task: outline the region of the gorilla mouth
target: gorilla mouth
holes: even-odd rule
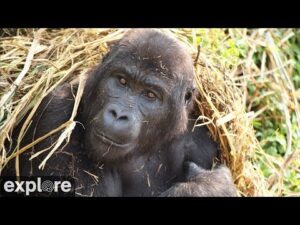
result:
[[[101,141],[105,143],[106,144],[118,147],[123,147],[121,148],[128,147],[130,144],[131,143],[121,144],[112,139],[108,137],[102,132],[97,131],[97,129],[93,129],[95,136],[101,139]]]

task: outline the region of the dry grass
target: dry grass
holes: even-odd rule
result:
[[[287,138],[288,149],[284,158],[280,159],[265,154],[255,136],[252,121],[261,112],[252,112],[247,109],[247,80],[252,79],[256,76],[265,76],[269,72],[279,84],[289,88],[282,94],[283,108],[292,102],[297,116],[297,122],[300,128],[300,116],[296,93],[286,70],[287,62],[282,62],[275,49],[271,33],[264,39],[258,30],[249,37],[246,29],[234,30],[232,36],[247,41],[249,46],[253,49],[245,59],[238,60],[234,67],[229,68],[219,56],[203,49],[198,54],[196,29],[171,29],[162,31],[172,34],[186,43],[194,58],[199,58],[195,64],[195,72],[196,84],[200,94],[199,103],[202,124],[197,124],[196,126],[207,124],[213,137],[220,145],[222,152],[222,162],[228,165],[231,169],[237,186],[242,196],[259,196],[282,195],[283,176],[282,171],[292,163],[294,159],[299,157],[299,151],[293,151],[291,147],[291,136],[293,131],[289,128],[289,134]],[[16,170],[18,174],[18,156],[35,144],[55,132],[63,131],[58,141],[52,149],[48,149],[38,154],[45,154],[45,158],[39,168],[43,168],[48,159],[60,146],[63,141],[68,139],[76,122],[74,118],[78,105],[74,106],[73,114],[69,121],[50,133],[40,138],[33,143],[20,149],[18,144],[12,151],[4,143],[9,143],[12,130],[20,121],[26,113],[30,112],[21,130],[18,140],[20,142],[25,133],[33,115],[42,99],[59,84],[81,74],[85,74],[87,70],[96,64],[107,51],[110,43],[121,38],[126,30],[122,29],[64,29],[60,30],[52,29],[21,29],[12,35],[13,30],[5,30],[9,35],[5,37],[0,37],[0,137],[0,172],[9,160],[15,160]],[[266,53],[273,59],[272,66],[268,68],[257,68],[252,59],[256,45],[267,45]],[[266,179],[256,163],[265,161],[268,166],[274,168],[274,175]],[[80,87],[76,97],[76,102],[79,103],[82,92]],[[286,117],[289,122],[289,111],[286,107]],[[272,70],[278,72],[272,74]],[[84,83],[83,79],[81,87]]]
[[[5,141],[10,141],[10,136],[13,129],[20,121],[26,113],[30,112],[22,128],[18,139],[18,143],[22,140],[33,115],[42,99],[58,85],[66,80],[70,80],[76,76],[86,73],[89,68],[96,64],[107,51],[109,42],[119,39],[124,31],[120,30],[102,29],[98,30],[72,29],[46,31],[45,29],[36,30],[30,29],[23,31],[23,35],[16,34],[11,37],[7,37],[1,38],[1,53],[0,60],[1,64],[0,68],[1,74],[1,99],[0,126],[1,130],[0,139],[1,152],[0,169],[10,160],[16,158],[16,168],[17,174],[19,174],[18,163],[18,156],[33,145],[44,139],[53,133],[63,130],[63,133],[57,144],[45,158],[41,168],[44,166],[47,160],[65,139],[67,139],[75,125],[74,116],[67,122],[49,134],[39,138],[36,142],[24,147],[20,149],[18,144],[15,149],[8,152],[4,145]]]

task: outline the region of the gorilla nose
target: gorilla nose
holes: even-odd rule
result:
[[[139,126],[138,126],[137,122],[134,118],[134,115],[130,111],[125,108],[118,105],[112,104],[107,107],[103,112],[102,116],[103,128],[105,129],[104,132],[109,132],[117,136],[125,136],[130,135],[131,132],[135,132]]]
[[[125,113],[123,113],[116,109],[109,109],[108,113],[111,114],[108,116],[110,116],[116,120],[127,121],[129,120],[128,115]]]
[[[130,142],[134,140],[138,137],[140,129],[140,124],[139,122],[130,111],[123,107],[119,105],[115,104],[111,104],[106,107],[102,113],[102,118],[100,123],[98,127],[104,132],[104,134],[114,140],[118,143],[126,143]]]

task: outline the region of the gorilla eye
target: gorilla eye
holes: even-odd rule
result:
[[[119,78],[119,80],[120,84],[125,86],[127,84],[127,80],[124,78],[123,77]]]
[[[156,97],[156,96],[153,92],[149,91],[146,93],[146,96],[150,99],[155,99]]]
[[[191,92],[187,92],[185,96],[185,101],[186,103],[190,101],[192,96],[192,93]]]

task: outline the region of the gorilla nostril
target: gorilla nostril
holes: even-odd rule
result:
[[[117,118],[117,114],[115,110],[110,110],[109,112],[114,116],[112,117]]]
[[[128,120],[128,117],[126,116],[121,116],[117,119],[122,120]]]
[[[118,112],[114,109],[110,109],[109,112],[112,117],[117,120],[125,121],[128,120],[128,116],[126,115],[120,115],[120,113],[116,113]]]

